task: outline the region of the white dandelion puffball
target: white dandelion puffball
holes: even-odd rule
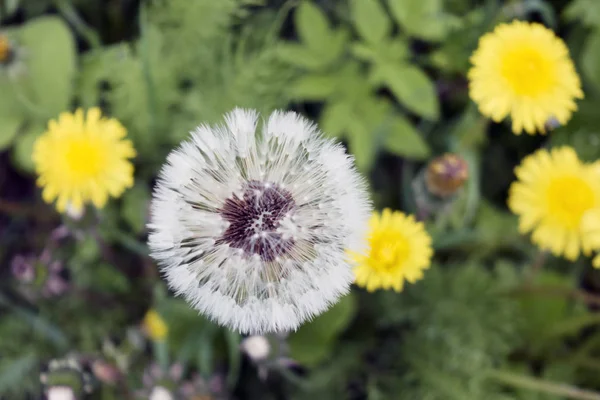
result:
[[[152,256],[157,260],[170,287],[198,310],[216,322],[243,333],[256,334],[294,330],[305,321],[323,312],[342,295],[347,293],[354,277],[346,250],[363,251],[366,245],[365,234],[371,209],[365,182],[354,168],[353,158],[345,154],[343,146],[323,137],[316,126],[296,113],[275,111],[259,129],[259,114],[252,110],[236,109],[226,115],[224,125],[214,126],[201,125],[192,133],[192,137],[171,153],[161,171],[152,199],[149,244]]]

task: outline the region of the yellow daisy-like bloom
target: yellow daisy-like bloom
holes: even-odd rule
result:
[[[600,208],[600,172],[594,164],[586,164],[580,161],[575,151],[569,147],[559,147],[550,151],[542,149],[524,158],[521,164],[515,170],[518,180],[511,185],[508,202],[509,208],[519,216],[519,231],[524,234],[532,232],[531,241],[543,249],[550,250],[555,256],[563,256],[570,260],[575,260],[581,252],[589,256],[592,250],[600,249],[600,235],[595,232],[600,229],[596,216]]]
[[[147,312],[144,318],[143,323],[143,327],[147,334],[152,340],[157,341],[161,341],[165,339],[168,334],[168,327],[167,325],[158,312],[152,309]]]
[[[577,108],[575,100],[583,98],[583,94],[580,81],[566,46],[552,31],[537,23],[515,21],[509,24],[499,24],[494,31],[481,37],[478,48],[470,58],[473,66],[468,73],[470,97],[478,104],[481,113],[498,123],[510,114],[512,121],[512,129],[515,134],[520,134],[524,129],[528,134],[545,133],[545,124],[554,119],[561,124],[565,124]]]
[[[370,251],[366,254],[352,254],[353,260],[356,264],[355,271],[355,281],[358,286],[364,287],[371,292],[377,289],[393,289],[398,292],[403,289],[404,281],[413,283],[423,277],[423,270],[429,267],[433,253],[431,245],[431,239],[421,222],[417,222],[412,215],[408,216],[401,212],[386,209],[380,214],[374,213],[369,222],[370,228],[369,237]]]
[[[43,189],[43,199],[50,204],[57,199],[56,206],[61,213],[69,207],[75,212],[80,211],[85,203],[91,202],[98,208],[103,208],[109,196],[119,197],[125,189],[133,185],[133,164],[128,160],[136,155],[131,141],[124,139],[127,131],[117,120],[102,118],[99,108],[90,108],[85,116],[80,108],[74,114],[64,113],[59,116],[58,121],[51,120],[48,125],[48,130],[36,140],[32,155],[39,178],[37,182]]]

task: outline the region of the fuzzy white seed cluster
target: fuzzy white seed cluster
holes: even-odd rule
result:
[[[349,289],[353,275],[346,250],[363,251],[366,245],[365,233],[371,209],[365,182],[356,171],[352,159],[339,144],[323,137],[314,124],[293,112],[275,112],[259,125],[259,114],[252,110],[236,109],[226,115],[224,124],[216,126],[201,125],[192,133],[192,137],[169,155],[159,177],[152,200],[149,245],[171,288],[201,312],[221,324],[244,333],[256,334],[294,330],[305,321],[324,311]]]

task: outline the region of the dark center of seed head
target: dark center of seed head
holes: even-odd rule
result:
[[[232,247],[243,250],[246,255],[259,255],[263,261],[272,261],[287,252],[293,246],[293,238],[287,237],[277,231],[282,221],[288,213],[294,209],[296,204],[290,192],[274,183],[255,181],[248,181],[244,188],[242,198],[234,194],[231,198],[227,199],[219,211],[222,217],[229,222],[229,226],[217,243],[225,243]]]

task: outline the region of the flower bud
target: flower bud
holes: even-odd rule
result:
[[[0,65],[8,65],[12,61],[14,54],[14,46],[5,34],[0,34]]]
[[[468,178],[468,165],[466,161],[455,154],[448,153],[431,160],[426,169],[425,181],[427,189],[431,194],[442,198],[446,198],[454,195],[461,189]]]

